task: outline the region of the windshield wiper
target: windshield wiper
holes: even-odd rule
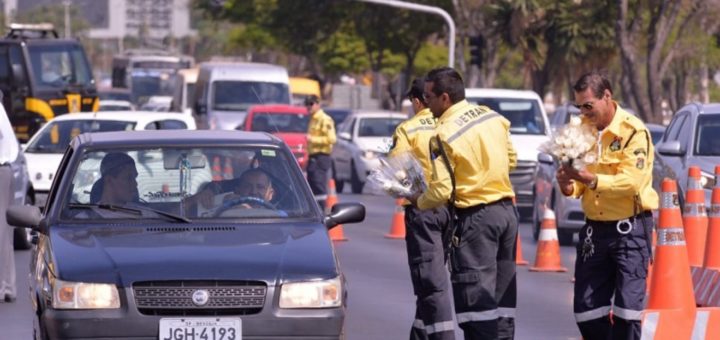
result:
[[[142,206],[137,206],[129,207],[120,205],[108,204],[69,204],[68,208],[75,208],[88,209],[94,207],[106,210],[115,211],[121,211],[139,213],[143,211],[147,211],[155,213],[161,216],[170,218],[176,221],[187,223],[192,223],[188,218],[178,215],[160,210]]]

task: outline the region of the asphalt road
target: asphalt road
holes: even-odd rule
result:
[[[414,313],[414,301],[405,251],[404,240],[384,238],[389,231],[395,205],[391,198],[379,195],[359,195],[341,194],[339,198],[341,202],[357,201],[366,204],[367,216],[363,223],[343,226],[343,231],[348,241],[335,243],[337,254],[349,282],[349,297],[346,327],[349,340],[388,339],[407,339]],[[562,262],[569,270],[565,273],[543,273],[529,272],[526,266],[519,266],[517,271],[518,285],[518,304],[516,324],[516,339],[580,339],[572,313],[572,269],[575,255],[572,247],[561,247]],[[18,299],[13,303],[0,303],[0,340],[30,339],[32,332],[32,312],[29,304],[27,283],[29,251],[15,251],[15,259],[18,282]],[[535,257],[535,243],[532,239],[529,224],[523,223],[520,228],[524,258],[532,263]],[[458,329],[456,333],[458,339],[462,339],[462,332]]]

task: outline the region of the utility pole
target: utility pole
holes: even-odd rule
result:
[[[70,19],[70,13],[69,9],[71,4],[71,0],[63,0],[64,12],[64,34],[65,38],[70,38],[71,34]]]
[[[372,3],[407,9],[417,11],[435,14],[442,16],[445,20],[448,26],[449,33],[448,44],[449,51],[448,54],[448,67],[454,67],[455,39],[455,26],[454,21],[450,15],[446,11],[439,7],[430,6],[406,2],[394,0],[359,0],[359,1]]]

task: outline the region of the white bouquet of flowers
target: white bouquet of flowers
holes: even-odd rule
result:
[[[417,160],[413,155],[408,152],[403,152],[388,158],[380,158],[381,165],[368,176],[368,181],[378,186],[389,195],[395,198],[410,197],[423,192],[427,189],[422,168]]]
[[[550,154],[562,164],[579,170],[590,164],[595,163],[598,157],[596,149],[597,137],[597,130],[594,126],[586,124],[582,124],[581,118],[577,116],[572,116],[569,123],[559,129],[552,135],[550,140],[542,144],[538,149],[539,151]]]

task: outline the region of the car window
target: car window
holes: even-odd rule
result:
[[[179,120],[169,119],[165,120],[154,121],[149,123],[145,126],[145,130],[187,130],[187,124],[183,121]]]
[[[703,156],[720,156],[720,115],[702,115],[698,117],[697,126],[697,134],[694,143],[695,143],[694,152],[696,155]]]
[[[681,113],[674,119],[673,119],[668,128],[666,133],[665,133],[663,141],[672,141],[677,140],[680,131],[683,125],[685,120],[687,117],[687,113]]]
[[[254,131],[274,133],[275,132],[298,133],[307,133],[310,116],[306,114],[292,113],[253,112],[251,130]]]
[[[691,135],[693,132],[691,131],[693,127],[691,123],[692,119],[690,114],[685,114],[686,117],[684,122],[680,129],[678,130],[678,134],[676,138],[680,143],[681,147],[685,150],[689,150],[691,146],[692,140]]]
[[[127,121],[99,120],[85,119],[83,120],[72,120],[52,121],[44,128],[39,132],[37,137],[32,140],[27,147],[25,152],[34,153],[55,153],[59,154],[63,153],[73,138],[81,133],[92,132],[119,131],[134,130],[136,123]]]
[[[484,105],[501,114],[511,122],[510,132],[514,134],[545,135],[545,124],[542,112],[537,100],[531,99],[505,98],[469,98],[468,100],[479,105]]]
[[[315,215],[314,202],[307,192],[303,178],[297,174],[298,170],[290,165],[296,162],[281,149],[270,147],[223,147],[189,148],[174,147],[160,148],[141,147],[133,149],[113,150],[86,150],[80,156],[76,166],[66,177],[72,179],[70,191],[64,195],[63,218],[73,220],[118,219],[132,219],[158,217],[142,209],[151,209],[192,219],[245,218],[251,219],[311,217]],[[266,204],[259,201],[255,192],[249,191],[252,187],[243,173],[251,169],[262,172],[262,180],[269,181],[273,194],[265,196]],[[122,210],[112,211],[98,207],[99,202],[143,211],[135,213]],[[130,160],[122,163],[112,161],[116,158]],[[112,168],[106,164],[121,164]],[[115,174],[108,169],[119,169]],[[244,201],[233,202],[236,198]],[[203,201],[198,197],[207,197]]]
[[[363,118],[359,119],[358,136],[361,137],[387,137],[392,136],[396,128],[404,119],[399,118],[380,117],[376,118]]]

